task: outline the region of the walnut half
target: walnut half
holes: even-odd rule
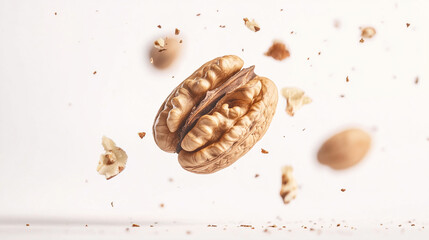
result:
[[[101,175],[105,175],[106,179],[108,180],[114,177],[121,172],[122,172],[125,167],[127,160],[127,155],[124,150],[116,146],[112,139],[104,136],[102,138],[102,145],[106,153],[101,155],[98,166],[97,165],[97,170]]]
[[[254,66],[242,70],[243,62],[238,56],[230,55],[214,59],[204,64],[172,91],[160,108],[153,125],[154,140],[163,151],[178,153],[178,161],[184,169],[196,173],[213,173],[230,165],[250,150],[254,145],[266,132],[274,114],[278,99],[277,88],[271,80],[258,76],[254,72]]]

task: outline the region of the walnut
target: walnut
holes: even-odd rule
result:
[[[286,112],[291,116],[294,116],[296,110],[300,108],[304,105],[311,103],[312,101],[310,97],[303,95],[306,93],[300,89],[292,87],[287,87],[282,89],[282,95],[286,98],[287,102]]]
[[[327,165],[336,170],[345,169],[355,165],[362,160],[368,151],[370,147],[371,143],[371,138],[369,134],[362,130],[358,129],[349,129],[336,134],[328,139],[321,147],[319,151],[317,156],[318,160],[321,164]]]
[[[290,56],[290,52],[287,49],[284,43],[283,43],[279,41],[274,41],[272,45],[269,49],[265,54],[266,56],[270,56],[276,60],[280,61]]]
[[[251,21],[247,18],[243,18],[244,23],[247,28],[254,32],[258,32],[260,29],[261,28],[259,26],[253,18]]]
[[[284,204],[288,204],[291,200],[295,199],[297,194],[297,185],[295,180],[292,174],[293,168],[290,166],[284,166],[282,169],[282,184],[280,192],[280,195],[284,202]]]
[[[175,60],[179,54],[181,49],[180,45],[179,40],[173,37],[170,37],[166,38],[160,38],[154,42],[154,44],[151,49],[149,55],[150,61],[152,65],[159,69],[164,69],[170,66]]]
[[[366,27],[362,29],[361,36],[365,38],[372,38],[376,33],[376,32],[375,28],[371,27]]]
[[[125,167],[127,160],[127,155],[124,150],[116,146],[116,144],[109,138],[103,136],[102,141],[102,145],[106,153],[101,155],[98,166],[97,165],[97,170],[101,175],[105,175],[106,179],[108,180],[114,177],[121,172],[122,172]]]
[[[178,153],[178,161],[184,169],[196,173],[206,174],[215,172],[232,164],[251,149],[264,135],[270,124],[276,108],[278,98],[276,86],[272,81],[264,77],[257,76],[254,72],[254,66],[242,70],[243,62],[238,56],[230,55],[214,59],[204,64],[172,91],[160,108],[155,118],[153,129],[153,134],[156,144],[164,151]]]

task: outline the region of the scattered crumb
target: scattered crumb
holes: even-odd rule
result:
[[[365,42],[364,41],[364,39],[362,38],[358,41],[361,43]]]
[[[156,26],[161,29],[163,27],[160,25]]]
[[[311,59],[309,58],[308,56],[307,60]]]
[[[313,228],[308,229],[311,231],[312,231],[316,230]]]
[[[177,27],[175,30],[175,35],[179,35],[180,33],[180,31]]]
[[[141,139],[145,137],[146,133],[144,132],[139,132],[138,134]]]
[[[180,40],[179,43],[182,43],[183,41],[184,40]]]
[[[88,227],[88,224],[85,224],[85,227]]]
[[[173,178],[169,178],[168,180],[169,182],[173,182],[175,180]]]
[[[30,224],[26,224],[26,226],[30,226]]]
[[[321,55],[321,52],[318,52],[318,55]]]
[[[278,226],[274,224],[275,225],[271,225],[267,227],[275,228]]]
[[[343,188],[342,187],[341,192],[345,192],[347,190]]]
[[[200,16],[202,14],[199,13],[197,14],[196,15],[196,16]]]
[[[240,227],[252,227],[252,225],[247,225],[244,224],[240,225]]]
[[[256,175],[253,177],[257,178],[261,175],[257,174],[254,174]]]
[[[362,29],[361,36],[364,38],[372,38],[376,33],[376,32],[375,28],[371,27],[366,27]]]
[[[349,78],[350,77],[346,76],[346,82],[349,82]]]
[[[280,192],[280,195],[284,203],[284,204],[288,204],[291,200],[295,199],[297,194],[297,185],[295,180],[292,174],[293,168],[290,166],[284,166],[282,169],[282,184]]]
[[[157,39],[154,43],[154,47],[160,50],[160,51],[165,50],[166,50],[166,46],[165,41],[163,38],[161,38]]]
[[[280,11],[283,11],[283,9],[280,9]]]
[[[172,78],[175,78],[173,75]]]
[[[129,228],[128,227],[124,230],[129,231]]]
[[[94,75],[98,72],[94,71],[93,74]]]
[[[243,18],[244,23],[247,28],[254,32],[258,32],[260,29],[261,28],[259,26],[253,18],[251,21],[247,18]]]
[[[210,224],[206,227],[217,227],[217,225]]]
[[[337,227],[340,227],[340,224],[337,224]]]
[[[337,19],[335,20],[334,21],[334,27],[338,29],[339,28],[341,27],[341,22]]]
[[[113,207],[114,207],[113,201],[110,203],[112,208]]]
[[[294,116],[296,110],[297,110],[303,106],[312,102],[311,98],[310,98],[304,94],[306,93],[300,89],[292,87],[287,87],[282,89],[282,94],[285,99],[286,97],[287,103],[286,111],[290,116]]]
[[[225,28],[227,26],[223,25],[219,25],[220,28]]]
[[[191,234],[191,231],[187,230],[189,231],[186,231],[186,234],[189,235]]]
[[[165,204],[164,206],[164,203],[161,203],[160,206],[162,208],[164,208]]]
[[[286,47],[285,44],[279,41],[274,41],[272,45],[265,54],[267,56],[273,57],[276,60],[280,61],[290,56],[290,53]]]
[[[343,94],[341,94],[340,97],[343,98],[346,96]]]
[[[105,151],[105,153],[101,155],[97,168],[97,170],[100,174],[105,176],[107,181],[108,180],[114,177],[124,170],[128,157],[125,151],[120,148],[116,146],[112,139],[102,136],[102,145]]]
[[[150,227],[154,227],[155,226],[151,224]]]
[[[406,23],[406,24],[407,29],[410,25],[410,23]]]
[[[415,79],[415,84],[418,84],[419,82],[419,78],[417,76]]]
[[[401,227],[403,225],[399,224],[398,227]]]
[[[153,61],[154,63],[152,56],[150,59],[150,63],[153,64]]]
[[[291,31],[290,34],[293,34],[294,32],[295,31]]]
[[[411,224],[411,226],[415,226],[415,224]]]
[[[132,224],[132,227],[140,227],[140,225],[136,224]]]
[[[263,232],[265,233],[269,233],[269,230],[268,229],[264,229]]]
[[[266,150],[262,148],[261,149],[261,153],[263,154],[267,154],[270,153]]]
[[[242,52],[244,52],[244,48],[242,48]]]
[[[54,15],[57,15],[57,12],[54,12]]]

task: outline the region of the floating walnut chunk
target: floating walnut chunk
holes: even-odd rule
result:
[[[343,188],[342,187],[341,192],[345,192],[347,190]]]
[[[307,96],[305,96],[305,92],[300,89],[292,87],[287,87],[282,89],[282,95],[286,98],[287,102],[286,112],[291,116],[294,116],[296,110],[297,110],[303,106],[312,102],[312,99]]]
[[[159,28],[162,28],[162,26],[160,25],[156,26]]]
[[[175,30],[175,35],[179,35],[180,33],[180,31],[177,27]]]
[[[140,227],[140,225],[136,224],[132,224],[132,227]]]
[[[282,184],[280,192],[280,196],[281,196],[285,204],[287,204],[292,200],[296,198],[297,192],[297,185],[295,180],[292,174],[293,168],[290,166],[284,166],[282,169]]]
[[[154,42],[154,43],[151,49],[150,48],[149,57],[151,58],[151,62],[153,66],[159,69],[164,69],[170,66],[175,60],[179,54],[181,49],[179,42],[179,40],[173,37],[166,37],[164,38],[160,38]]]
[[[105,175],[106,179],[108,180],[112,178],[121,172],[122,172],[125,167],[127,160],[127,155],[124,150],[116,146],[116,144],[109,138],[103,136],[102,141],[102,145],[106,153],[101,155],[98,166],[97,165],[97,170],[101,175]]]
[[[253,18],[251,21],[247,18],[243,18],[244,23],[247,28],[254,32],[258,32],[260,29],[261,28],[259,26]]]
[[[361,36],[364,38],[372,38],[376,33],[376,32],[375,28],[371,27],[366,27],[362,29]]]
[[[407,29],[410,25],[410,23],[406,23],[406,24]]]
[[[161,50],[161,51],[166,49],[166,44],[164,39],[162,38],[157,39],[154,43],[154,47],[160,50]]]
[[[291,55],[290,54],[290,53],[286,47],[285,44],[279,41],[274,41],[272,45],[265,54],[267,56],[269,56],[279,61],[283,60]]]
[[[138,134],[141,139],[143,139],[145,137],[146,133],[144,132],[139,132]]]

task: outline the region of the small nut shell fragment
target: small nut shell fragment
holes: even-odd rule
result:
[[[360,129],[349,129],[336,134],[328,139],[321,147],[319,151],[317,156],[318,160],[321,164],[327,165],[336,170],[346,169],[355,165],[361,161],[367,153],[370,147],[371,143],[371,138],[369,134],[364,131]]]
[[[282,169],[282,184],[280,192],[280,195],[284,203],[284,204],[288,204],[291,200],[295,199],[297,194],[297,184],[292,174],[293,170],[294,169],[290,166],[284,166]]]
[[[247,18],[243,18],[244,23],[247,28],[254,32],[258,32],[260,29],[259,25],[258,25],[254,19],[250,20]]]
[[[282,89],[282,94],[285,99],[286,97],[287,103],[286,111],[290,116],[294,116],[296,110],[300,109],[302,106],[308,104],[312,102],[312,99],[305,95],[305,92],[298,88],[292,87],[287,87]]]
[[[98,166],[97,165],[97,170],[101,175],[105,175],[106,179],[108,180],[112,178],[121,172],[125,167],[127,160],[127,155],[124,150],[116,146],[112,139],[103,136],[102,141],[102,145],[106,153],[101,155]]]
[[[371,27],[366,27],[362,29],[361,36],[365,38],[372,38],[376,33],[376,32],[375,28]]]

